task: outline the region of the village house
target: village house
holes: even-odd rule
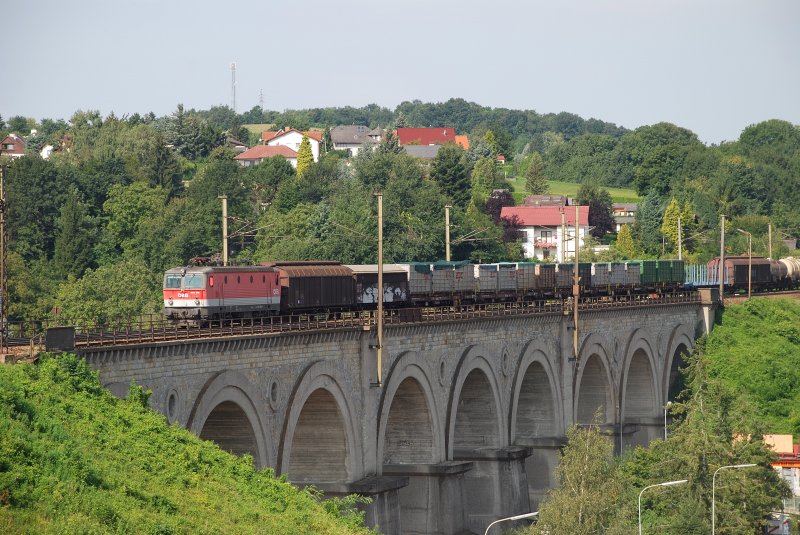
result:
[[[373,148],[379,144],[383,138],[383,132],[380,128],[370,129],[369,127],[361,125],[344,125],[331,128],[330,135],[334,150],[349,150],[352,156],[356,156],[361,149],[365,147],[371,147]]]
[[[271,146],[269,145],[257,145],[235,156],[234,160],[244,167],[248,167],[259,163],[265,159],[277,156],[281,156],[287,159],[293,167],[297,168],[297,152],[286,146],[282,145]]]
[[[23,138],[14,133],[11,133],[0,142],[0,156],[7,156],[13,158],[19,158],[25,155],[26,143]]]
[[[635,216],[638,206],[636,203],[612,203],[612,212],[615,222],[615,229],[617,233],[621,229],[622,225],[633,225],[635,220]]]
[[[516,216],[520,224],[523,235],[523,254],[526,259],[548,260],[562,262],[575,255],[575,206],[520,206],[516,207],[502,207],[500,215],[502,219],[510,219]],[[578,206],[578,248],[583,247],[585,238],[588,232],[588,222],[589,206]],[[564,216],[563,220],[566,225],[566,233],[562,232],[562,212]]]
[[[271,146],[282,146],[290,148],[297,154],[298,151],[304,135],[308,137],[311,147],[314,162],[318,162],[320,154],[320,145],[322,140],[323,132],[319,131],[310,131],[302,132],[291,128],[286,130],[272,131],[266,131],[262,132],[261,140],[264,145]]]
[[[789,434],[764,434],[764,442],[777,454],[777,458],[771,465],[787,483],[792,491],[793,495],[792,499],[784,501],[785,511],[791,513],[796,514],[800,513],[800,445],[794,444],[793,435]]]

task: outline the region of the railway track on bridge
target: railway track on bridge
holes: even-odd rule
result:
[[[200,327],[176,326],[158,315],[146,316],[133,321],[115,322],[83,322],[73,325],[60,325],[48,322],[35,322],[30,324],[8,325],[11,332],[4,352],[31,356],[44,349],[48,332],[66,332],[72,339],[72,346],[77,350],[231,337],[277,335],[285,333],[326,332],[347,329],[372,329],[377,323],[376,311],[372,310],[331,313],[229,320],[213,320]],[[570,315],[572,308],[572,299],[555,299],[542,301],[526,301],[385,310],[384,326],[406,325],[513,316]],[[585,312],[630,308],[639,308],[696,303],[700,300],[697,292],[687,291],[670,294],[646,295],[624,295],[612,297],[589,297],[580,299],[579,310]]]

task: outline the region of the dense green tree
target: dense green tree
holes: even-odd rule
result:
[[[618,251],[623,258],[630,259],[636,258],[636,247],[631,230],[629,225],[626,224],[621,226],[614,244],[614,248]]]
[[[531,532],[535,534],[564,535],[594,535],[607,532],[612,523],[621,489],[615,477],[613,459],[614,446],[610,440],[600,432],[600,426],[581,428],[573,425],[567,432],[567,445],[562,452],[555,474],[558,484],[558,488],[550,492],[540,508],[538,520]]]
[[[53,265],[54,271],[64,278],[71,276],[79,279],[88,267],[93,264],[93,256],[94,228],[89,218],[85,205],[81,202],[77,192],[73,190],[69,192],[63,206],[57,224],[58,229],[54,247]]]
[[[245,168],[242,179],[245,185],[249,187],[254,205],[260,208],[269,204],[272,202],[279,186],[290,179],[295,176],[295,170],[286,158],[280,156],[276,156],[261,161],[258,165]]]
[[[680,207],[676,199],[672,198],[665,210],[662,223],[661,230],[662,235],[665,237],[667,245],[667,251],[677,253],[678,245],[678,219],[683,216]]]
[[[589,206],[589,212],[588,221],[590,226],[593,227],[590,232],[592,236],[599,239],[608,233],[614,230],[615,225],[615,221],[612,214],[612,199],[609,193],[606,189],[600,188],[592,184],[585,183],[581,185],[577,192],[576,199],[579,205]]]
[[[6,192],[9,212],[8,217],[9,227],[10,249],[19,253],[28,261],[38,258],[48,259],[53,255],[58,215],[68,190],[69,174],[65,171],[59,170],[52,162],[43,160],[36,155],[15,160],[8,168],[6,180]]]
[[[490,158],[483,158],[476,163],[471,175],[472,193],[472,202],[480,209],[482,209],[494,189],[501,188],[505,186],[498,175],[496,161]]]
[[[158,313],[163,304],[159,292],[161,284],[161,274],[152,274],[140,260],[129,259],[99,267],[97,270],[87,272],[81,279],[69,281],[60,287],[56,301],[61,319],[72,322],[95,320],[105,322],[134,319],[143,314]]]
[[[298,150],[296,172],[298,177],[302,178],[314,162],[311,146],[308,137],[304,134]]]
[[[116,185],[112,187],[103,208],[105,223],[96,250],[98,265],[114,264],[123,253],[130,258],[138,255],[138,230],[143,221],[154,217],[162,211],[166,201],[165,191],[159,187],[154,188],[140,182],[135,182],[128,186]]]
[[[404,148],[400,146],[399,141],[395,132],[391,130],[389,130],[378,145],[375,151],[378,155],[385,154],[399,154],[404,153]],[[359,151],[363,153],[367,151]]]
[[[31,129],[31,122],[26,118],[22,116],[17,115],[9,118],[8,123],[8,130],[9,130],[22,136],[25,136],[29,134]]]
[[[464,207],[469,202],[470,192],[469,170],[465,160],[465,151],[458,145],[450,143],[441,147],[432,163],[430,174],[431,178],[436,181],[442,191],[455,205]]]
[[[549,184],[544,173],[543,159],[539,153],[534,151],[528,156],[528,166],[525,174],[526,182],[526,190],[529,194],[536,195],[540,195],[547,194],[549,190]]]
[[[652,191],[647,194],[639,205],[635,218],[634,229],[634,235],[639,245],[639,249],[647,255],[656,256],[660,254],[662,246],[662,237],[661,233],[662,217],[662,211],[659,197],[656,191]]]

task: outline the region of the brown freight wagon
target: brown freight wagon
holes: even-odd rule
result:
[[[355,308],[355,276],[353,271],[337,262],[325,261],[311,261],[309,262],[273,262],[266,265],[279,271],[280,275],[281,299],[280,306],[281,314],[299,313],[311,310],[325,310],[334,311]]]

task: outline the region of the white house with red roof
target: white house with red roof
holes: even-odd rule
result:
[[[304,135],[308,136],[311,147],[314,162],[319,161],[320,152],[320,148],[323,132],[319,131],[309,131],[303,132],[290,128],[290,129],[275,131],[263,131],[261,137],[262,143],[268,146],[284,146],[290,148],[296,153],[299,149],[300,144]]]
[[[0,142],[0,155],[4,156],[8,156],[12,158],[19,158],[25,156],[26,145],[26,141],[15,133],[11,133]]]
[[[273,146],[267,145],[257,145],[235,156],[234,160],[244,167],[248,167],[259,163],[264,159],[276,156],[281,156],[287,159],[293,167],[297,168],[297,152],[286,146],[280,145]]]
[[[575,206],[519,206],[515,207],[502,207],[500,216],[504,219],[518,218],[523,236],[523,253],[525,258],[543,260],[550,259],[561,263],[575,254]],[[588,230],[588,222],[589,206],[578,206],[578,248],[582,247]],[[562,233],[562,211],[566,225],[566,234]],[[561,250],[563,244],[566,250]],[[566,243],[562,238],[566,236]]]

